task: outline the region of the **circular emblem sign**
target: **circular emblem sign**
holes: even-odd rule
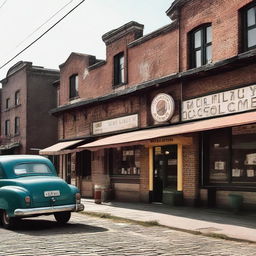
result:
[[[151,104],[151,113],[154,120],[158,122],[165,122],[169,120],[173,115],[174,111],[174,107],[175,107],[173,98],[169,95],[164,93],[159,93],[161,94],[156,95],[153,100]]]

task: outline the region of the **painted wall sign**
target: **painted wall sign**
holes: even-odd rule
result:
[[[184,101],[182,104],[182,121],[194,120],[204,118],[213,117],[221,115],[225,115],[233,113],[237,113],[251,110],[256,109],[256,85],[251,85],[245,87],[213,94]]]
[[[151,113],[154,120],[158,122],[165,122],[169,120],[173,115],[175,106],[173,98],[169,95],[164,93],[159,93],[161,94],[156,95],[153,100],[151,104]]]
[[[110,132],[124,130],[130,129],[138,127],[138,114],[132,114],[134,115],[130,115],[122,117],[111,119],[93,123],[93,133],[94,135],[99,134],[109,133]]]

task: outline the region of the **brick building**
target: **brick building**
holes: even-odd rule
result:
[[[98,60],[95,56],[72,53],[65,63],[60,66],[59,106],[51,111],[58,119],[59,143],[41,151],[41,154],[54,154],[60,156],[60,166],[64,167],[62,175],[80,187],[84,196],[93,196],[93,185],[103,185],[111,191],[114,198],[118,200],[148,201],[160,201],[171,203],[182,195],[186,204],[191,205],[198,203],[227,207],[231,193],[242,196],[245,206],[250,207],[256,206],[256,74],[255,69],[256,49],[256,1],[244,0],[215,0],[211,1],[195,0],[175,0],[166,13],[173,20],[167,25],[143,37],[143,25],[136,22],[128,23],[103,35],[102,39],[106,45],[106,60]]]
[[[31,62],[26,62],[20,61],[9,69],[5,78],[1,81],[2,85],[1,108],[1,143],[0,148],[1,154],[38,154],[38,150],[46,147],[57,141],[57,120],[48,113],[50,109],[56,107],[56,88],[52,85],[54,81],[59,80],[59,71],[47,69],[37,66],[33,66]]]

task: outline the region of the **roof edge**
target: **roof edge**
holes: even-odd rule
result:
[[[144,82],[128,88],[124,90],[110,93],[96,98],[86,99],[82,99],[76,103],[61,105],[56,108],[49,111],[50,114],[54,115],[61,112],[80,107],[93,104],[98,104],[99,102],[103,102],[111,100],[114,98],[121,97],[132,94],[147,90],[162,83],[178,81],[182,79],[188,79],[199,76],[203,74],[206,76],[210,75],[220,69],[225,70],[235,69],[240,67],[238,64],[244,65],[244,63],[254,63],[256,59],[256,49],[254,49],[249,51],[232,57],[227,59],[222,60],[202,66],[198,68],[195,68],[180,72],[181,73],[175,73],[162,77],[152,80]]]
[[[175,20],[177,17],[176,13],[179,8],[180,8],[190,0],[175,0],[170,7],[166,12],[166,15],[172,19],[173,20]]]

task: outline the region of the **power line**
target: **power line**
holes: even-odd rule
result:
[[[13,57],[1,66],[0,65],[0,69],[1,69],[7,65],[13,60],[17,57],[22,53],[32,46],[34,44],[46,34],[52,29],[65,18],[77,8],[84,2],[87,0],[83,0],[80,2],[67,13],[55,23],[42,34],[27,46],[22,50],[19,52]]]
[[[51,20],[67,6],[75,0],[71,0],[55,13],[42,24],[38,27],[25,38],[14,48],[14,50],[20,46],[22,44],[36,32]]]

